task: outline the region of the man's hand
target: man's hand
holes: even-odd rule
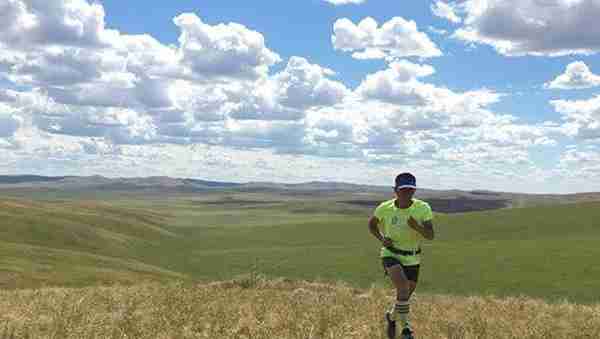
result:
[[[414,230],[423,236],[425,239],[432,240],[434,239],[434,233],[433,226],[431,222],[432,221],[425,221],[423,225],[419,224],[411,215],[407,221],[407,224]]]
[[[388,238],[389,237],[384,237],[382,241],[383,246],[385,247],[389,247],[393,246],[393,244],[392,239]]]

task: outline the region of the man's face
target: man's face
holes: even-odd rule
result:
[[[413,196],[416,190],[417,189],[411,188],[402,188],[398,189],[395,189],[395,192],[398,199],[405,201],[411,200]]]

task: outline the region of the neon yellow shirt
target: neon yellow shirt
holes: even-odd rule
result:
[[[380,226],[384,236],[392,239],[394,248],[405,250],[411,250],[420,248],[420,245],[423,238],[420,234],[411,228],[407,223],[409,216],[411,216],[421,224],[426,221],[433,220],[433,214],[429,204],[421,200],[412,198],[413,203],[409,208],[403,209],[396,207],[394,199],[382,202],[375,210],[374,215],[379,221]],[[390,256],[397,257],[397,255],[382,247],[381,252],[381,257],[385,257]]]

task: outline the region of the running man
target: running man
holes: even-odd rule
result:
[[[413,339],[413,333],[409,325],[410,298],[416,287],[418,280],[421,248],[420,244],[423,238],[429,240],[434,239],[434,233],[432,221],[433,216],[429,203],[413,198],[416,188],[416,179],[411,173],[403,173],[396,176],[394,190],[396,198],[383,202],[375,209],[374,214],[369,221],[369,230],[382,244],[380,255],[385,272],[390,278],[396,290],[396,301],[391,310],[385,313],[387,324],[387,336],[392,339],[396,337],[396,323],[400,322],[402,339]]]

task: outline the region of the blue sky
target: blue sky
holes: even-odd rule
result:
[[[122,1],[50,0],[44,3],[28,0],[3,0],[5,22],[0,27],[0,156],[6,158],[0,171],[9,174],[84,175],[129,176],[168,175],[232,181],[290,181],[329,180],[387,185],[396,172],[411,170],[426,187],[561,193],[600,190],[600,101],[597,97],[600,84],[600,29],[588,24],[600,13],[600,0],[503,1],[489,0],[395,2],[379,0],[349,1],[306,0],[300,1]]]
[[[358,62],[346,53],[335,51],[331,44],[332,25],[338,18],[349,18],[355,22],[369,16],[381,23],[398,16],[415,21],[421,30],[426,31],[429,26],[450,31],[458,26],[432,14],[430,1],[409,1],[392,5],[387,0],[371,0],[359,5],[334,6],[321,0],[295,1],[273,1],[247,2],[237,0],[209,1],[148,1],[130,0],[125,3],[117,0],[102,0],[105,9],[107,25],[132,34],[150,34],[166,44],[176,44],[180,32],[171,19],[182,12],[194,12],[207,23],[214,25],[221,23],[237,22],[262,33],[271,48],[279,53],[284,59],[295,55],[308,57],[313,62],[332,69],[343,69],[338,78],[352,86],[358,85],[366,73],[380,70],[386,63],[380,60]],[[482,87],[509,90],[533,91],[562,71],[569,62],[583,59],[590,68],[599,69],[600,61],[596,56],[569,56],[554,58],[533,57],[517,58],[507,58],[497,53],[490,46],[481,46],[469,51],[462,42],[434,34],[428,35],[447,55],[429,61],[438,71],[429,81],[458,90],[466,90]],[[548,111],[547,99],[557,93],[540,93],[538,105]],[[525,109],[523,114],[527,114],[531,109]],[[533,119],[538,115],[531,113]]]

